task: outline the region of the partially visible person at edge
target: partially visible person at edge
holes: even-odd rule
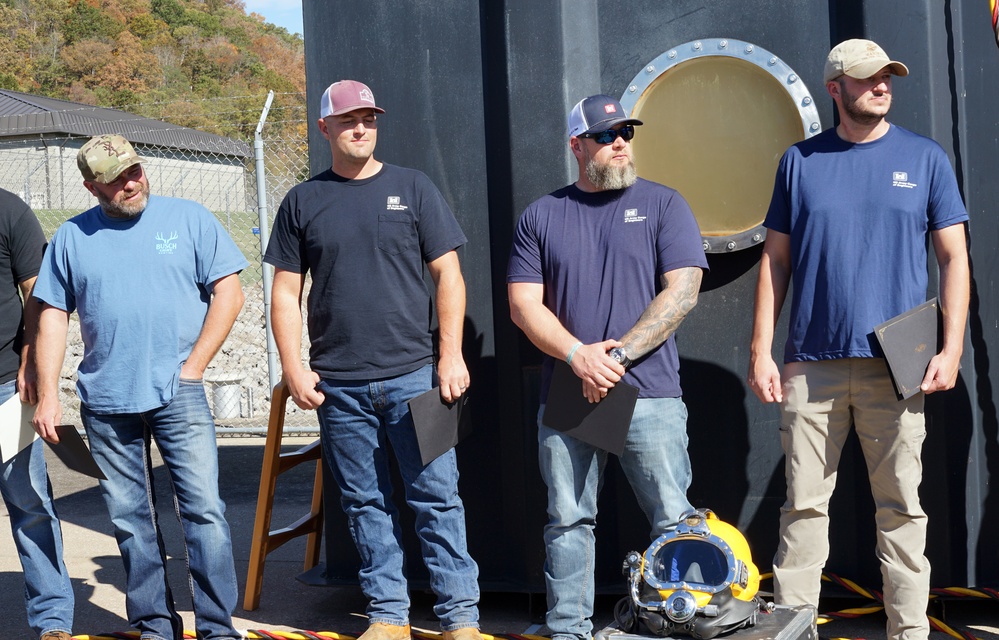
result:
[[[56,232],[44,258],[33,295],[43,302],[36,349],[39,400],[33,426],[44,439],[55,442],[61,413],[58,384],[65,353],[69,315],[76,310],[85,347],[77,380],[81,416],[93,456],[108,479],[100,481],[126,571],[126,611],[129,623],[146,640],[180,640],[185,634],[168,582],[165,552],[156,516],[150,441],[155,441],[170,478],[185,542],[198,638],[241,638],[230,620],[238,597],[230,534],[218,488],[218,461],[214,426],[201,376],[228,334],[244,300],[238,274],[248,263],[212,213],[191,201],[152,195],[142,160],[121,135],[101,135],[87,142],[76,157],[86,187],[100,204],[64,223]]]
[[[440,620],[444,640],[479,640],[477,566],[467,551],[464,508],[458,493],[458,470],[453,449],[424,466],[407,401],[431,389],[439,378],[440,396],[447,403],[463,396],[471,380],[461,352],[466,292],[456,249],[467,241],[442,195],[423,173],[375,160],[379,108],[369,87],[351,79],[330,84],[322,95],[318,127],[332,149],[332,168],[290,190],[280,207],[264,260],[275,267],[272,318],[285,381],[296,404],[304,409],[317,409],[324,452],[342,492],[342,503],[361,560],[360,585],[368,600],[368,626],[360,640],[407,640],[411,637],[410,604],[398,518],[389,472],[389,446],[398,463],[407,502],[416,514],[416,530],[437,602],[433,610]],[[305,274],[311,272],[312,286],[308,297],[309,369],[301,363],[302,299]],[[431,327],[432,303],[423,275],[425,267],[434,282],[439,330],[439,360],[434,368]]]
[[[652,539],[672,529],[691,506],[685,495],[691,481],[686,428],[687,411],[681,397],[675,331],[696,303],[703,272],[708,268],[698,227],[686,200],[675,190],[637,177],[630,144],[639,120],[628,118],[619,102],[608,95],[593,95],[579,102],[568,115],[568,145],[578,164],[578,181],[535,201],[524,212],[517,225],[507,276],[512,319],[545,355],[538,426],[540,469],[548,488],[548,521],[544,533],[546,551],[545,574],[548,600],[547,625],[554,640],[587,640],[591,637],[594,593],[594,553],[597,498],[608,453],[541,423],[556,359],[567,362],[580,381],[580,392],[591,402],[600,402],[620,380],[638,387],[639,393],[620,464],[651,526]]]
[[[43,640],[70,640],[74,613],[74,596],[70,578],[63,560],[63,539],[46,467],[43,442],[37,439],[0,466],[0,492],[6,505],[12,532],[23,572],[28,625]],[[27,204],[11,192],[0,189],[0,348],[0,404],[19,394],[21,402],[37,403],[34,360],[31,351],[41,306],[31,295],[41,263],[46,241],[38,220]]]
[[[925,436],[923,396],[954,387],[962,354],[970,284],[965,224],[968,219],[948,157],[937,143],[890,123],[886,118],[892,105],[893,76],[908,76],[906,65],[890,59],[881,47],[868,40],[846,40],[829,51],[824,70],[825,87],[837,107],[839,125],[790,148],[780,162],[765,225],[768,229],[758,279],[748,382],[761,401],[781,403],[781,441],[786,457],[787,498],[780,517],[780,539],[774,562],[775,600],[782,604],[819,604],[821,574],[829,552],[829,506],[842,449],[851,426],[857,431],[866,461],[876,509],[877,557],[881,561],[888,639],[922,640],[928,637],[929,562],[924,555],[927,519],[917,496],[922,474],[920,452]],[[882,353],[873,335],[875,326],[927,300],[927,246],[931,241],[938,262],[943,347],[930,361],[918,395],[898,401]],[[775,324],[792,282],[789,334],[785,343],[783,376],[771,355]]]

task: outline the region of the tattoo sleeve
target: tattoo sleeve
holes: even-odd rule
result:
[[[621,339],[625,350],[632,360],[637,360],[661,345],[675,332],[685,317],[696,304],[702,277],[702,270],[697,267],[686,267],[667,272],[661,276],[662,290],[652,301],[635,324]]]

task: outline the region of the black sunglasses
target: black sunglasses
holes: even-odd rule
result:
[[[624,141],[629,141],[634,137],[635,129],[633,125],[627,125],[618,130],[609,129],[599,132],[581,134],[581,137],[592,139],[599,144],[604,145],[613,143],[619,135]]]

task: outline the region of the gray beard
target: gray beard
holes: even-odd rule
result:
[[[144,210],[148,203],[148,193],[144,193],[141,202],[135,205],[123,206],[107,199],[98,194],[98,199],[104,213],[109,217],[121,219],[130,219],[139,216]]]
[[[600,164],[591,158],[587,160],[585,169],[587,178],[599,191],[614,190],[620,190],[632,186],[637,180],[637,172],[633,161],[622,167],[617,167],[607,164]]]

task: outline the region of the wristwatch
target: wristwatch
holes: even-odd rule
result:
[[[632,360],[628,356],[624,349],[620,347],[617,347],[610,350],[607,354],[626,369],[632,365]]]

